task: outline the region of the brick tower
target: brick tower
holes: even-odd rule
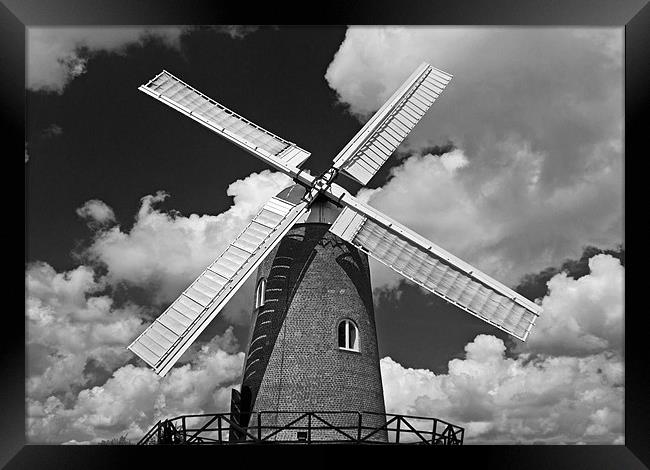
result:
[[[370,276],[367,255],[327,230],[340,211],[335,205],[324,199],[316,201],[303,222],[296,224],[261,264],[257,272],[255,298],[241,390],[237,405],[242,425],[257,426],[255,422],[248,422],[256,411],[359,411],[385,414],[385,409],[380,371]],[[264,413],[263,426],[285,424],[300,415],[293,413]],[[339,426],[356,426],[359,417],[351,414],[327,415],[328,421]],[[282,191],[278,196],[290,200],[299,200],[305,192],[303,186],[295,185]],[[379,426],[385,424],[385,416],[364,415],[364,425]],[[321,430],[316,438],[337,438],[336,432]],[[295,432],[283,431],[276,439],[296,439]],[[375,440],[386,441],[386,432],[375,434]]]

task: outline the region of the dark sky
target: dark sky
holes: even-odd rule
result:
[[[335,94],[327,85],[323,75],[345,33],[344,28],[279,29],[262,29],[239,40],[209,30],[193,32],[182,37],[181,53],[155,42],[130,48],[125,55],[101,53],[92,55],[86,72],[69,83],[63,94],[29,92],[27,118],[30,161],[29,222],[29,259],[43,260],[64,269],[74,265],[68,254],[75,240],[87,237],[86,227],[73,211],[88,199],[97,198],[109,204],[123,223],[132,219],[142,196],[163,189],[171,194],[173,207],[182,213],[219,214],[232,204],[224,190],[230,182],[266,168],[263,163],[188,119],[184,119],[136,89],[164,68],[251,120],[313,152],[307,165],[313,172],[322,171],[334,155],[360,127],[358,122],[335,104]],[[63,130],[56,138],[48,137],[46,131],[54,123]]]
[[[124,232],[129,230],[142,197],[163,189],[172,195],[161,206],[161,210],[177,210],[184,214],[218,214],[228,209],[233,202],[226,194],[227,185],[267,166],[213,133],[138,91],[137,87],[164,69],[254,122],[312,152],[305,166],[314,174],[326,169],[335,155],[362,126],[336,101],[336,95],[323,76],[345,36],[345,28],[330,27],[290,28],[263,28],[238,40],[206,28],[182,35],[180,52],[153,40],[129,48],[122,54],[95,52],[87,57],[86,72],[68,83],[62,94],[29,91],[27,97],[29,195],[28,261],[45,261],[60,271],[72,269],[80,262],[70,253],[91,238],[87,226],[74,211],[89,199],[100,199],[113,208]],[[445,371],[449,359],[463,355],[463,347],[479,333],[491,334],[508,340],[500,331],[405,282],[395,291],[384,291],[376,303],[380,356],[390,356],[407,367],[428,368],[437,372]],[[342,176],[338,181],[354,194],[361,186]],[[382,186],[388,173],[385,168],[368,186]],[[226,323],[221,320],[206,332],[224,331]],[[245,342],[245,327],[235,328],[241,343]],[[398,302],[395,292],[402,292]]]

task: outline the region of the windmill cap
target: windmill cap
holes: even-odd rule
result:
[[[293,204],[298,204],[306,192],[306,188],[299,184],[292,184],[281,191],[275,196],[289,202]]]
[[[341,212],[341,208],[338,207],[326,197],[322,195],[318,195],[310,207],[309,211],[297,223],[323,223],[332,224]],[[276,197],[283,199],[293,204],[298,204],[306,192],[306,188],[299,184],[294,184],[280,191]]]

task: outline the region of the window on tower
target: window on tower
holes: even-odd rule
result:
[[[340,349],[355,351],[359,351],[359,338],[358,329],[355,323],[351,320],[345,319],[340,322],[338,326],[338,345]]]
[[[258,309],[264,305],[265,301],[265,297],[266,279],[261,277],[257,285],[255,299],[255,309]]]

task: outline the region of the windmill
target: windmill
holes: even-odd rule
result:
[[[276,421],[281,421],[281,411],[310,408],[332,410],[351,409],[375,412],[379,421],[385,413],[368,265],[369,255],[430,292],[524,342],[542,308],[355,197],[334,181],[342,173],[365,186],[429,109],[453,76],[423,62],[336,156],[330,169],[315,177],[300,167],[311,153],[253,123],[220,104],[164,70],[138,89],[184,114],[292,178],[295,183],[267,201],[250,223],[180,296],[127,347],[163,377],[251,275],[257,272],[254,310],[240,392],[233,390],[232,410],[243,427],[255,410],[277,410]]]

